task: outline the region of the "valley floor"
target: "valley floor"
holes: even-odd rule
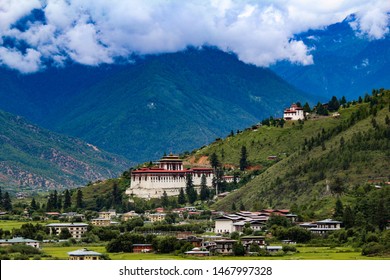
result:
[[[379,256],[372,257],[362,256],[360,250],[349,247],[337,247],[333,248],[327,247],[310,247],[297,245],[297,252],[280,256],[245,256],[241,257],[235,256],[221,256],[199,257],[192,257],[170,254],[137,253],[107,253],[111,260],[390,260],[390,256],[377,257]],[[62,247],[56,247],[49,245],[45,245],[42,249],[45,254],[61,260],[64,260],[68,259],[67,251],[68,252],[80,249],[80,246]],[[88,246],[88,249],[102,253],[106,253],[105,246]]]

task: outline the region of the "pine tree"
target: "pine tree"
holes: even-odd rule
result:
[[[187,198],[189,203],[192,204],[196,201],[197,197],[197,193],[195,189],[193,184],[192,175],[190,174],[188,174],[186,178],[186,190]]]
[[[66,210],[71,208],[71,196],[69,190],[67,190],[69,189],[65,190],[64,197],[64,202],[63,206],[64,210]]]
[[[3,199],[3,208],[7,211],[12,211],[12,204],[10,196],[8,192],[5,192]]]
[[[183,188],[181,188],[179,193],[178,200],[178,204],[183,205],[186,203],[186,199]]]
[[[163,195],[161,199],[161,203],[162,207],[167,208],[169,205],[169,199],[167,194],[165,190],[164,189]]]
[[[348,204],[344,209],[343,217],[342,221],[345,228],[348,229],[353,227],[354,225],[354,214],[350,206]]]
[[[311,111],[311,109],[308,103],[309,102],[306,102],[303,107],[303,111],[306,113],[310,113]]]
[[[114,182],[112,192],[112,207],[120,206],[122,202],[122,196],[119,190],[118,186],[116,182]]]
[[[58,196],[57,201],[57,208],[60,212],[62,208],[62,197],[60,196]]]
[[[200,195],[200,199],[203,201],[207,200],[209,198],[210,194],[209,188],[207,186],[206,178],[204,174],[203,174],[201,178],[201,186]]]
[[[340,199],[338,198],[336,202],[333,216],[336,220],[341,220],[343,217],[344,212],[344,208],[342,203]]]
[[[211,154],[210,157],[210,163],[212,167],[212,168],[216,169],[219,165],[219,161],[217,155],[215,153],[215,152]]]
[[[52,197],[52,203],[53,209],[58,209],[58,194],[57,190],[55,190]]]
[[[247,150],[245,146],[242,146],[241,151],[240,166],[240,170],[243,171],[248,167],[247,156],[248,156],[247,154]]]
[[[82,189],[78,189],[77,191],[76,202],[76,208],[80,209],[83,208],[83,194],[81,190]]]
[[[37,210],[37,205],[35,199],[36,198],[32,198],[32,200],[30,206],[32,210]]]

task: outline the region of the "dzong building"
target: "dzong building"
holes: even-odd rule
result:
[[[190,168],[184,169],[182,160],[178,156],[170,154],[172,155],[165,156],[159,161],[157,166],[149,168],[144,167],[139,169],[133,170],[131,173],[131,183],[130,188],[126,190],[126,194],[146,199],[155,198],[159,198],[163,196],[164,190],[168,196],[172,196],[179,195],[180,189],[186,190],[186,179],[187,175],[191,175],[195,189],[199,192],[202,178],[204,175],[206,179],[206,184],[209,188],[212,187],[212,183],[214,176],[213,168]]]

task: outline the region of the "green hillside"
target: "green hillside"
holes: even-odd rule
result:
[[[130,163],[123,158],[107,153],[92,145],[75,138],[60,135],[41,128],[28,122],[24,118],[0,111],[0,185],[6,190],[16,191],[33,190],[44,190],[58,188],[71,188],[85,185],[87,182],[106,178],[117,177],[119,173],[128,167]]]
[[[260,169],[255,173],[259,174],[239,189],[213,205],[215,209],[232,210],[233,201],[237,206],[242,204],[247,210],[257,210],[268,207],[278,208],[285,207],[297,209],[298,206],[313,216],[328,216],[333,207],[336,196],[342,193],[348,201],[348,192],[367,184],[382,184],[390,180],[390,142],[389,109],[390,91],[381,91],[380,96],[366,96],[366,102],[353,104],[339,110],[340,118],[317,116],[313,116],[302,124],[295,122],[286,122],[283,128],[270,126],[255,127],[218,141],[193,153],[192,158],[196,160],[215,153],[226,170],[239,167],[242,146],[246,146],[250,168]],[[254,171],[245,170],[240,176],[247,175]],[[277,160],[269,160],[267,156],[277,156]]]

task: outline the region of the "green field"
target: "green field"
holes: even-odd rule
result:
[[[7,231],[11,231],[13,229],[20,229],[23,224],[30,223],[34,224],[34,225],[38,223],[43,224],[47,224],[51,223],[58,222],[58,220],[49,220],[44,222],[40,222],[28,221],[29,222],[24,221],[6,220],[0,220],[0,229],[2,229],[4,231],[9,230]]]
[[[372,260],[377,259],[386,260],[390,260],[390,256],[384,257],[370,257],[362,256],[360,252],[351,247],[337,247],[333,248],[325,247],[297,247],[298,251],[297,253],[289,254],[282,256],[269,256],[265,257],[253,256],[238,257],[232,256],[221,256],[199,257],[191,257],[169,254],[161,254],[129,253],[107,253],[111,260],[198,260],[275,260],[356,260]],[[67,259],[68,257],[67,252],[77,250],[82,248],[82,246],[60,247],[56,247],[49,245],[45,245],[42,249],[44,253],[58,259]],[[89,246],[87,249],[102,253],[106,253],[104,246]]]
[[[0,228],[4,231],[8,230],[9,231],[10,231],[15,228],[16,229],[22,228],[20,227],[27,222],[23,221],[19,221],[9,220],[0,220]]]

